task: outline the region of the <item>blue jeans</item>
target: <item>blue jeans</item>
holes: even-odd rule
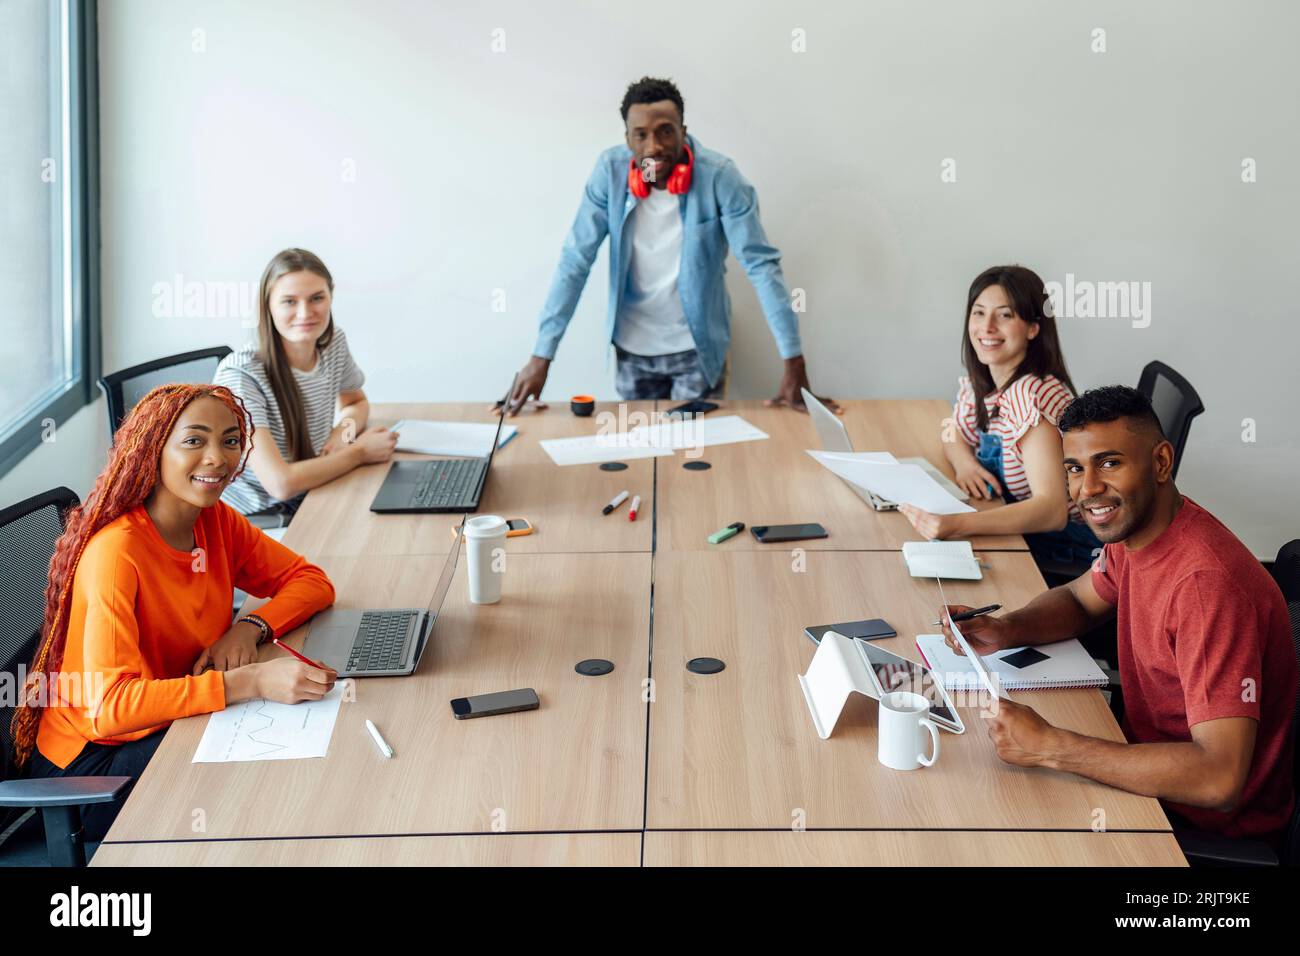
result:
[[[623,400],[663,399],[688,400],[717,397],[722,393],[725,383],[725,369],[717,384],[710,384],[703,370],[696,350],[655,356],[643,356],[628,352],[616,346],[616,390]]]
[[[1088,526],[1081,521],[1067,520],[1065,527],[1059,531],[1031,533],[1024,536],[1035,561],[1040,567],[1067,565],[1078,567],[1081,573],[1084,566],[1090,565],[1102,544]],[[1011,503],[1016,502],[1006,487],[1003,468],[1001,435],[981,431],[976,456],[981,466],[996,476],[1001,484],[1004,502]]]

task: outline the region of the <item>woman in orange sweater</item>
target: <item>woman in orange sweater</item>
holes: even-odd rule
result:
[[[221,710],[230,703],[262,697],[288,704],[322,698],[338,676],[286,656],[256,663],[256,646],[272,636],[286,633],[334,601],[334,590],[324,572],[258,530],[219,498],[241,469],[252,435],[247,411],[226,387],[207,385],[163,385],[144,397],[120,427],[107,465],[82,506],[71,510],[50,566],[42,640],[33,663],[24,699],[14,718],[15,754],[20,766],[30,761],[29,776],[123,775],[138,778],[162,739],[161,731],[177,718]],[[86,807],[86,839],[101,840],[121,806],[115,803]],[[257,613],[230,624],[234,587],[270,599]]]

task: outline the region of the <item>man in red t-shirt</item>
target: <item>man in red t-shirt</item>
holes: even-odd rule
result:
[[[1124,744],[1057,729],[1026,705],[1000,700],[988,728],[1001,758],[1016,765],[1064,770],[1133,792],[1160,798],[1171,813],[1200,829],[1232,836],[1274,838],[1288,824],[1293,804],[1291,721],[1297,698],[1297,664],[1284,597],[1270,575],[1224,525],[1177,490],[1172,479],[1174,454],[1146,397],[1130,387],[1110,386],[1087,392],[1067,407],[1060,420],[1070,496],[1105,547],[1090,572],[999,618],[979,616],[963,624],[962,634],[979,654],[1076,637],[1114,616],[1117,621],[1119,664],[1125,703]],[[948,645],[958,650],[945,620]],[[951,614],[967,608],[950,604]]]

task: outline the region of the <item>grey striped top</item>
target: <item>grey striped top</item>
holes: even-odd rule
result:
[[[365,377],[351,356],[343,330],[335,324],[333,337],[328,347],[319,351],[316,367],[309,372],[292,369],[304,402],[311,446],[314,454],[319,454],[333,427],[339,392],[361,389]],[[255,429],[254,441],[273,440],[284,458],[290,460],[283,418],[273,392],[265,366],[257,355],[256,345],[250,343],[222,359],[214,375],[214,384],[223,385],[242,398],[250,413]],[[243,514],[252,514],[278,503],[265,489],[250,468],[246,468],[241,476],[225,490],[221,499]]]

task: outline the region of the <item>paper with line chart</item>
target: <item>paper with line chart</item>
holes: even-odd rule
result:
[[[233,762],[326,757],[342,697],[344,682],[339,682],[322,700],[288,705],[261,699],[250,700],[211,714],[192,762]]]

